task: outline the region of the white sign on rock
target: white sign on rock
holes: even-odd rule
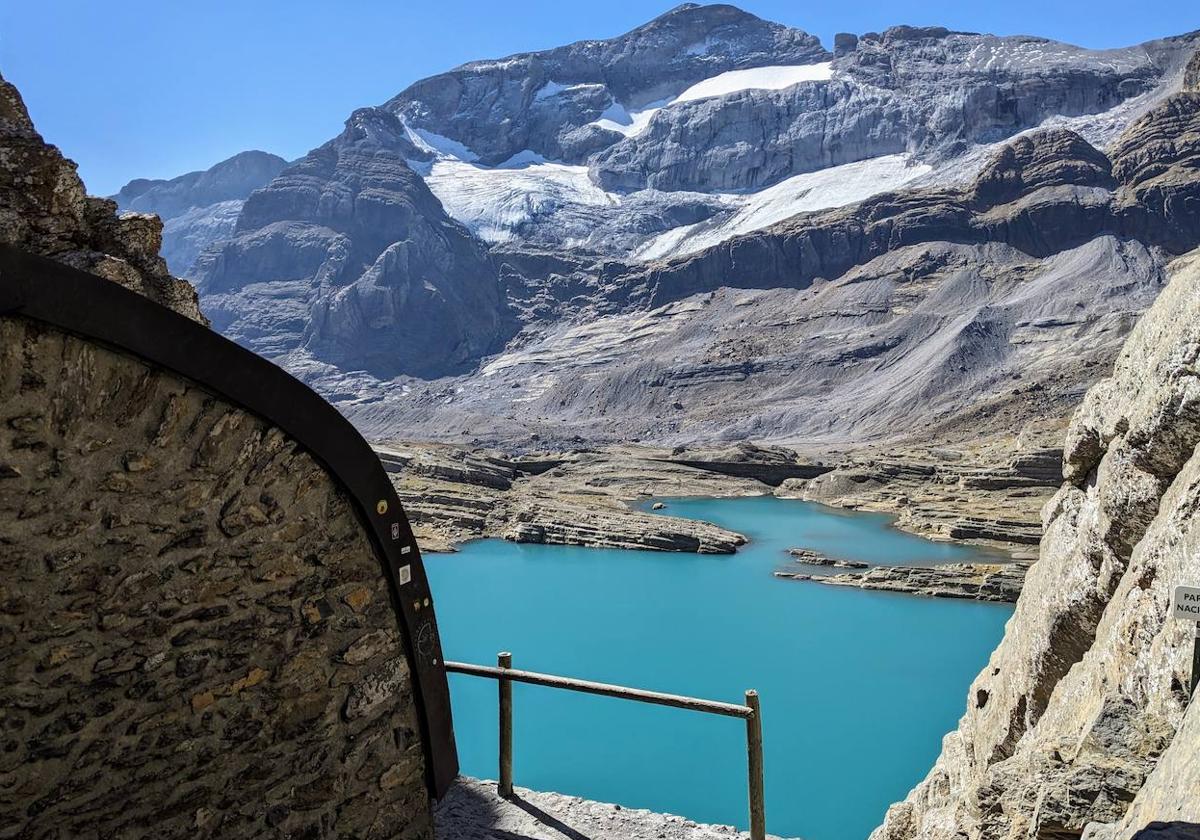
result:
[[[1200,587],[1181,586],[1176,587],[1174,591],[1172,614],[1174,618],[1188,621],[1200,622]]]

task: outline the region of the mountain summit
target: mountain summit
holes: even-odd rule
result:
[[[838,37],[831,54],[813,36],[727,6],[682,5],[621,36],[471,63],[415,83],[380,106],[355,111],[341,135],[222,205],[236,220],[190,227],[186,268],[217,328],[317,385],[368,431],[501,441],[642,440],[665,442],[755,437],[848,441],[894,438],[924,427],[955,435],[984,412],[1011,431],[1031,420],[1060,419],[1113,357],[1133,322],[1166,282],[1165,262],[1200,242],[1194,201],[1195,95],[1186,91],[1200,38],[1194,33],[1120,49],[1090,50],[1031,36],[1004,37],[912,26]],[[199,189],[215,175],[122,190],[126,206],[206,206]]]

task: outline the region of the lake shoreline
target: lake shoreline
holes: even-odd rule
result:
[[[562,545],[530,545],[492,538],[465,543],[459,552],[426,557],[446,658],[490,664],[499,650],[511,651],[518,668],[731,702],[751,687],[764,698],[768,828],[780,835],[844,840],[865,837],[894,799],[918,781],[961,712],[961,696],[995,645],[1012,610],[1008,603],[889,596],[845,587],[788,585],[771,575],[789,560],[788,547],[803,544],[873,564],[967,563],[984,557],[980,548],[919,538],[891,526],[886,515],[847,511],[762,493],[742,498],[655,496],[667,504],[658,514],[704,519],[752,538],[736,555],[726,557]],[[519,685],[514,693],[518,785],[685,816],[698,823],[745,825],[745,769],[741,727],[701,715]],[[451,684],[463,772],[480,778],[495,773],[495,685],[457,674]],[[847,745],[850,735],[878,756],[865,771]],[[862,783],[849,788],[839,782],[854,768]]]
[[[1033,561],[1041,528],[1040,509],[1058,486],[1056,451],[1043,447],[1017,451],[985,446],[966,454],[920,448],[880,454],[867,450],[836,454],[827,461],[776,447],[732,446],[716,450],[628,446],[566,452],[517,455],[428,442],[388,442],[375,446],[400,496],[424,552],[453,551],[468,540],[495,537],[517,542],[726,554],[745,544],[745,537],[730,528],[645,509],[652,500],[685,497],[722,498],[769,495],[819,503],[834,508],[887,514],[896,529],[934,540],[981,546],[1019,563]]]

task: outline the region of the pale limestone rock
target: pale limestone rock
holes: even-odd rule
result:
[[[1200,374],[1200,251],[1175,262],[1172,282],[1132,332],[1109,378],[1091,390],[1073,419],[1065,447],[1066,484],[1045,506],[1045,537],[1003,641],[969,691],[968,709],[927,778],[890,812],[873,838],[1017,838],[1077,836],[1091,823],[1115,823],[1111,831],[1088,829],[1100,837],[1127,837],[1154,820],[1200,819],[1200,785],[1195,784],[1195,754],[1177,745],[1196,742],[1199,725],[1194,711],[1182,732],[1193,628],[1167,617],[1171,588],[1200,579],[1200,529],[1193,528],[1200,505]]]

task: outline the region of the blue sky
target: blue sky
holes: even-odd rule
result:
[[[260,148],[293,158],[332,137],[353,108],[382,102],[415,80],[469,60],[545,48],[575,40],[615,36],[669,9],[674,2],[546,0],[440,0],[433,2],[206,0],[199,2],[168,0],[0,0],[0,73],[19,86],[42,134],[76,160],[91,192],[109,195],[132,177],[168,177],[208,166],[243,149]],[[1059,0],[1007,0],[1003,2],[797,2],[793,0],[746,0],[738,5],[754,14],[810,31],[829,46],[835,33],[879,30],[898,23],[929,24],[1001,34],[1038,34],[1091,47],[1121,46],[1200,28],[1200,7],[1188,0]]]

